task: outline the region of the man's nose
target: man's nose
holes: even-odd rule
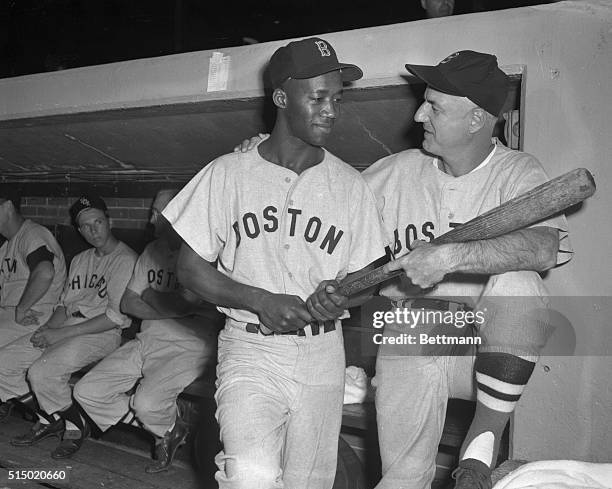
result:
[[[324,105],[324,106],[321,111],[322,115],[327,118],[334,119],[337,117],[338,113],[338,109],[337,104],[331,101]]]
[[[423,103],[416,112],[414,116],[414,120],[417,122],[421,122],[421,123],[425,121],[427,117],[427,113],[425,105],[427,104]]]

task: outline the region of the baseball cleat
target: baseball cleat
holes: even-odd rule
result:
[[[54,436],[61,437],[65,430],[64,419],[60,419],[48,424],[43,424],[38,420],[27,433],[14,437],[10,443],[14,446],[31,446],[47,438]]]

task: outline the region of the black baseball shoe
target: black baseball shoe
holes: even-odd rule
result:
[[[455,480],[454,489],[492,489],[491,469],[481,461],[474,459],[466,459],[459,462],[459,466],[452,472],[452,478]]]
[[[83,429],[79,431],[75,430],[66,430],[62,440],[58,446],[51,452],[51,457],[54,459],[63,459],[70,458],[79,451],[85,439],[89,436],[90,432],[89,426],[85,421]]]
[[[0,402],[0,422],[6,419],[10,415],[13,408],[13,403],[11,402]]]
[[[181,419],[177,417],[175,424],[172,430],[167,432],[159,443],[156,443],[155,450],[155,455],[156,461],[145,468],[145,472],[150,473],[156,473],[168,470],[179,447],[184,444],[188,434],[188,429]]]
[[[61,437],[65,429],[64,421],[63,419],[59,419],[48,424],[44,424],[39,421],[35,423],[28,433],[14,437],[10,443],[14,446],[31,446],[47,438],[54,436]]]

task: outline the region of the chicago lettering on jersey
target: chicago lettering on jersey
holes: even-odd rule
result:
[[[69,284],[70,288],[73,290],[79,290],[88,288],[91,289],[93,288],[98,289],[97,294],[100,298],[105,298],[107,294],[107,284],[104,276],[97,277],[99,276],[93,272],[90,277],[88,274],[82,275],[76,275]]]
[[[149,269],[147,273],[148,284],[151,285],[155,284],[159,286],[163,287],[167,289],[179,289],[179,284],[175,270],[157,269]]]
[[[429,242],[433,241],[436,237],[435,228],[435,224],[431,221],[426,221],[420,225],[410,224],[406,225],[404,229],[400,232],[399,228],[394,230],[393,254],[396,256],[404,249],[410,250],[412,249],[410,245],[413,241],[418,240]],[[450,222],[447,225],[452,229],[460,225],[462,223]]]
[[[317,246],[322,250],[331,255],[344,235],[344,231],[333,225],[324,224],[321,218],[314,216],[307,217],[302,215],[302,209],[287,208],[289,223],[289,237],[296,236],[297,229],[304,229],[300,233],[306,242]],[[265,233],[272,233],[278,231],[279,225],[278,209],[274,206],[266,206],[260,216],[253,212],[245,212],[240,219],[234,222],[232,226],[236,235],[237,246],[239,246],[243,236],[253,240]]]

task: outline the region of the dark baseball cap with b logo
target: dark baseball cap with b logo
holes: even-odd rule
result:
[[[290,78],[297,79],[304,79],[316,77],[334,71],[340,71],[343,82],[355,81],[363,77],[362,69],[353,64],[340,63],[333,47],[325,40],[314,37],[292,42],[276,50],[270,60],[268,67],[268,73],[273,89],[281,86],[283,82]]]
[[[469,99],[477,105],[493,115],[498,116],[504,105],[509,91],[509,78],[498,66],[497,59],[494,55],[467,50],[452,53],[436,66],[406,64],[406,69],[429,85],[433,89],[451,95],[465,97]]]

